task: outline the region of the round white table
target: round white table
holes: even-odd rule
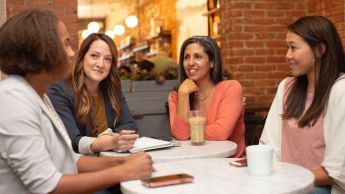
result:
[[[156,164],[153,166],[156,170],[152,177],[170,174],[181,173],[186,173],[194,176],[194,181],[191,183],[154,188],[147,188],[143,186],[140,180],[121,182],[121,189],[124,194],[184,194],[188,193],[203,194],[224,194],[235,193],[248,194],[252,193],[275,194],[281,193],[288,194],[301,194],[310,192],[313,189],[314,177],[313,173],[307,169],[296,165],[279,162],[274,162],[273,167],[273,172],[271,175],[263,177],[258,177],[252,176],[247,173],[247,167],[242,167],[242,168],[230,166],[229,161],[234,160],[229,158],[211,158],[207,159],[202,159],[175,161]]]
[[[181,143],[181,146],[161,149],[148,151],[147,152],[152,158],[155,164],[156,163],[169,161],[189,159],[208,158],[225,158],[230,156],[236,153],[237,148],[237,144],[231,141],[206,141],[205,145],[201,146],[193,146],[190,141],[174,141]],[[120,153],[111,151],[109,152],[101,152],[99,156],[125,156],[130,153]]]

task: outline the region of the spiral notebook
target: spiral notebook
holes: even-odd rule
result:
[[[132,149],[129,150],[130,153],[134,153],[140,151],[145,151],[157,149],[171,147],[175,146],[174,145],[174,143],[167,141],[156,139],[148,137],[141,137],[137,139]]]

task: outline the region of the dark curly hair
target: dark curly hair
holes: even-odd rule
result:
[[[64,52],[62,44],[59,38],[57,25],[59,20],[53,13],[47,10],[37,9],[28,9],[10,18],[0,29],[0,43],[1,47],[0,52],[0,67],[1,71],[7,74],[15,74],[23,76],[27,74],[33,74],[41,72],[43,70],[49,71],[57,66],[68,63]]]

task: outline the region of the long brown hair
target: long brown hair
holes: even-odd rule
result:
[[[345,56],[341,40],[335,27],[331,21],[322,16],[304,16],[288,26],[288,30],[302,37],[312,50],[315,58],[314,64],[315,86],[315,92],[313,100],[310,106],[303,115],[307,96],[308,79],[306,75],[296,77],[295,80],[290,89],[284,107],[283,119],[295,118],[298,119],[298,126],[300,127],[313,126],[316,122],[320,115],[324,113],[327,107],[327,103],[332,86],[341,73],[345,71]]]
[[[109,75],[99,84],[103,94],[108,95],[110,100],[111,106],[114,111],[116,116],[115,121],[119,119],[121,110],[121,108],[119,100],[119,96],[121,88],[120,78],[118,74],[116,66],[118,57],[118,53],[117,48],[115,44],[111,38],[104,34],[96,33],[91,33],[82,43],[78,55],[76,63],[72,72],[71,82],[76,95],[75,104],[76,110],[76,117],[78,125],[85,125],[89,116],[91,107],[91,101],[90,96],[87,90],[84,82],[85,80],[85,75],[83,67],[83,62],[84,58],[92,43],[97,40],[101,40],[107,43],[110,49],[112,56],[112,63]]]

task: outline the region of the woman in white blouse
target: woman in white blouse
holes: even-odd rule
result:
[[[90,193],[108,188],[123,181],[150,177],[153,169],[151,158],[143,152],[126,157],[112,157],[100,158],[76,155],[73,151],[70,140],[62,123],[45,93],[51,83],[65,78],[71,67],[74,53],[70,45],[70,38],[66,27],[55,15],[48,11],[37,9],[30,9],[22,12],[10,18],[0,29],[0,65],[1,71],[9,75],[7,79],[0,82],[0,187],[0,193]]]

